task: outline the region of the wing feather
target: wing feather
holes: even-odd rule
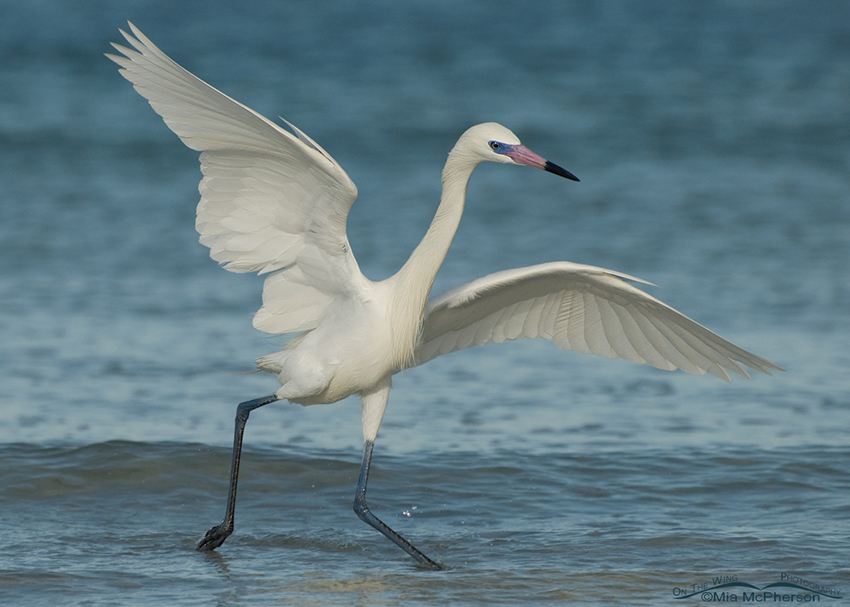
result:
[[[202,152],[200,158],[203,177],[199,185],[201,199],[197,208],[196,226],[202,244],[209,247],[211,257],[230,271],[269,274],[264,285],[263,306],[253,321],[259,329],[277,334],[314,328],[334,295],[349,294],[361,288],[364,280],[350,249],[345,232],[348,212],[357,195],[356,187],[336,161],[308,136],[287,121],[292,133],[205,83],[170,59],[131,23],[131,34],[120,31],[132,48],[112,44],[124,56],[106,55],[121,66],[120,71],[189,148]],[[298,266],[310,264],[309,272]]]
[[[443,354],[475,346],[524,338],[544,338],[552,340],[560,348],[612,358],[619,357],[631,362],[648,364],[664,370],[680,369],[693,374],[710,373],[727,381],[731,380],[730,372],[749,378],[744,366],[766,374],[781,367],[736,346],[627,282],[646,282],[628,275],[596,267],[564,262],[556,262],[492,274],[429,300],[415,360],[417,366]]]

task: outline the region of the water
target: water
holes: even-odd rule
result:
[[[3,3],[0,31],[0,427],[0,603],[12,605],[695,604],[706,597],[675,598],[726,576],[761,588],[787,577],[850,593],[848,502],[850,439],[850,213],[848,209],[850,10],[841,2],[819,2],[818,10],[793,2],[454,3],[175,3]],[[369,499],[374,511],[449,571],[426,572],[350,512],[362,441],[357,400],[306,409],[279,404],[254,413],[249,426],[235,533],[217,554],[197,554],[193,544],[222,515],[235,403],[275,390],[274,377],[239,374],[281,342],[249,326],[260,300],[261,280],[217,269],[193,232],[198,163],[102,55],[128,17],[184,66],[267,116],[284,115],[321,143],[344,166],[361,191],[349,220],[349,236],[364,272],[375,280],[393,274],[425,231],[439,195],[439,170],[456,137],[471,124],[493,119],[509,126],[532,148],[580,176],[580,185],[528,170],[483,165],[473,177],[465,217],[436,286],[437,291],[499,269],[563,259],[622,270],[663,286],[651,292],[733,341],[785,367],[788,373],[731,383],[557,351],[549,342],[518,343],[455,354],[398,376],[376,448]]]

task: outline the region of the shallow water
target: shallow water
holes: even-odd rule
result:
[[[745,449],[595,449],[586,454],[572,448],[530,454],[527,450],[420,452],[381,457],[376,463],[371,500],[377,512],[450,569],[440,573],[419,570],[388,542],[358,521],[349,508],[359,465],[353,453],[277,446],[247,450],[237,532],[217,554],[199,554],[193,549],[200,533],[219,516],[229,456],[227,448],[185,443],[138,443],[114,441],[77,447],[7,446],[2,454],[3,512],[16,523],[7,538],[0,584],[9,604],[31,604],[35,597],[67,604],[274,604],[439,604],[596,603],[660,604],[672,599],[674,590],[729,574],[763,587],[784,571],[838,587],[845,580],[847,539],[840,531],[849,513],[845,498],[850,476],[838,462],[847,454],[837,448]]]
[[[850,232],[849,179],[850,14],[843,2],[823,2],[815,12],[798,3],[524,3],[289,3],[175,4],[155,0],[144,5],[96,2],[9,5],[0,26],[0,375],[0,603],[14,605],[648,604],[711,602],[693,589],[731,578],[762,588],[783,578],[850,593],[848,502],[850,439]],[[280,403],[255,412],[249,422],[235,533],[216,555],[199,554],[193,544],[222,515],[235,403],[275,390],[274,377],[240,374],[282,342],[252,330],[250,320],[260,301],[261,280],[217,269],[193,232],[198,163],[103,56],[128,18],[184,66],[267,116],[283,115],[311,135],[345,167],[361,192],[349,219],[349,237],[364,273],[376,280],[394,273],[426,229],[436,205],[442,161],[458,135],[472,123],[495,119],[510,127],[533,149],[579,175],[580,185],[531,171],[483,165],[472,179],[466,213],[435,291],[505,268],[563,259],[621,270],[659,284],[651,292],[722,335],[789,370],[731,383],[561,352],[546,342],[518,343],[455,354],[398,375],[376,447],[369,501],[376,513],[449,570],[425,572],[350,511],[362,444],[357,400],[305,409]]]

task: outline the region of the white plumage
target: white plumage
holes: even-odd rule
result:
[[[441,355],[474,346],[526,338],[544,338],[553,341],[559,348],[611,358],[619,357],[633,363],[646,363],[664,370],[680,369],[695,374],[709,373],[730,382],[729,370],[745,378],[750,377],[742,365],[767,374],[775,365],[732,344],[653,297],[624,281],[650,283],[628,275],[596,267],[565,262],[554,262],[495,273],[428,300],[421,342],[416,351],[417,365]]]
[[[242,434],[250,411],[280,398],[303,404],[331,403],[356,393],[361,395],[365,448],[354,508],[359,515],[423,564],[440,567],[371,514],[364,499],[372,448],[388,399],[392,374],[445,354],[470,347],[525,338],[546,338],[561,348],[698,374],[710,373],[729,382],[731,372],[749,378],[744,366],[764,374],[780,367],[729,342],[628,283],[645,281],[613,271],[563,261],[495,273],[429,299],[430,290],[460,222],[470,173],[482,161],[533,166],[574,180],[574,175],[531,152],[507,128],[491,122],[467,129],[450,153],[442,175],[443,189],[440,204],[428,232],[399,272],[385,281],[373,282],[362,275],[348,243],[345,221],[358,189],[332,157],[304,133],[289,123],[290,132],[227,96],[178,66],[130,23],[132,35],[121,32],[133,49],[113,44],[123,56],[107,55],[122,67],[120,71],[189,148],[199,151],[202,173],[196,227],[212,258],[231,271],[266,274],[262,306],[254,318],[254,327],[270,333],[303,332],[283,350],[257,359],[259,369],[277,374],[282,386],[273,396],[242,403],[238,409],[230,492],[225,520],[202,540],[199,548],[214,549],[233,531],[233,516]]]

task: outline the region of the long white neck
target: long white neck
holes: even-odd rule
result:
[[[390,312],[394,318],[394,349],[405,367],[412,364],[413,353],[423,318],[423,312],[433,283],[450,247],[462,217],[468,183],[471,175],[480,160],[466,153],[456,145],[449,155],[442,174],[442,190],[441,201],[427,233],[400,270],[389,280],[394,284]]]

